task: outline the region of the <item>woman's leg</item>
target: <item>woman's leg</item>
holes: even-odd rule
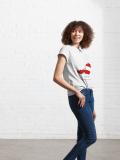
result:
[[[77,133],[77,144],[79,140],[80,141],[81,140],[83,136],[85,136],[84,130],[83,129],[80,123],[79,122],[78,120]],[[88,95],[90,95],[89,100],[90,107],[93,114],[94,108],[94,99],[93,90],[90,90],[90,94]],[[77,159],[77,160],[81,160],[81,156],[84,157],[85,160],[86,156],[87,148],[84,150],[83,150],[81,154],[83,155],[79,156],[78,154]],[[83,94],[84,94],[84,93],[83,92]],[[86,94],[86,93],[85,92],[85,94]]]
[[[83,108],[77,104],[78,100],[78,99],[74,94],[73,96],[69,96],[69,103],[72,110],[77,119],[82,127],[83,131],[84,129],[85,136],[80,139],[77,143],[67,155],[64,159],[65,160],[75,160],[75,158],[79,155],[81,159],[81,160],[85,160],[85,156],[82,155],[83,153],[87,148],[89,146],[95,142],[97,138],[96,135],[96,131],[94,122],[91,109],[89,103],[88,99],[88,95],[86,95],[86,100],[85,104]]]
[[[84,131],[80,123],[79,122],[78,120],[77,133],[77,144],[85,135]],[[81,155],[79,155],[77,156],[77,160],[82,160],[81,157],[84,157],[84,160],[86,158],[86,154],[87,148],[83,150],[82,151]]]

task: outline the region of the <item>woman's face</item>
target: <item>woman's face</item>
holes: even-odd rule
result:
[[[71,39],[73,44],[78,44],[82,41],[84,34],[83,30],[81,26],[77,27],[71,32]]]

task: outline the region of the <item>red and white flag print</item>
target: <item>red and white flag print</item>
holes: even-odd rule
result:
[[[86,79],[89,78],[90,78],[91,68],[91,64],[90,63],[86,63],[84,68],[76,71],[78,72],[78,73],[82,75],[82,77]]]

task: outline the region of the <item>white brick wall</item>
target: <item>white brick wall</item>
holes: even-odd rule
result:
[[[90,49],[88,50],[93,61],[95,77],[93,81],[94,85],[95,102],[95,106],[97,114],[96,125],[98,136],[98,138],[116,138],[120,137],[119,110],[119,53],[118,55],[119,47],[119,28],[120,23],[119,14],[120,1],[104,1],[84,0],[84,2],[79,0],[73,1],[75,0],[65,1],[61,0],[47,1],[32,0],[28,1],[20,0],[8,0],[4,1],[0,0],[0,138],[76,138],[77,121],[76,120],[68,105],[66,90],[60,87],[52,81],[53,72],[57,59],[57,54],[62,44],[60,43],[61,33],[67,23],[73,20],[83,20],[89,23],[93,27],[95,34],[95,39]]]
[[[120,103],[119,101],[120,91],[120,81],[119,83],[120,74],[119,76],[120,68],[119,64],[120,54],[119,56],[120,47],[119,42],[120,44],[120,16],[119,18],[120,10],[120,2],[117,0],[118,1],[109,0],[111,1],[107,1],[106,7],[104,7],[104,133],[106,137],[109,137],[120,138],[120,124],[119,115],[120,111],[119,107]]]

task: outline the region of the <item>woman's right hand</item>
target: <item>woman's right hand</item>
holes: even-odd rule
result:
[[[78,106],[79,104],[83,107],[84,107],[85,101],[85,97],[79,90],[78,93],[77,91],[75,95],[79,98],[78,102]]]

